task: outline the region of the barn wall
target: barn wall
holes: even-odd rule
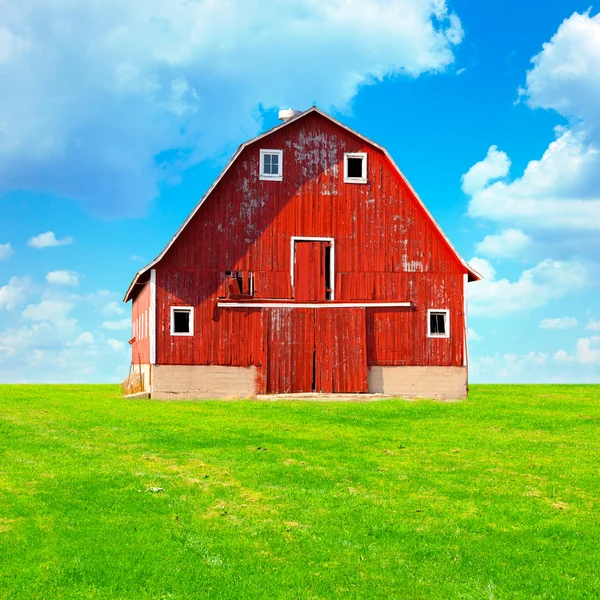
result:
[[[254,271],[256,298],[293,298],[290,271],[292,236],[335,237],[335,301],[413,301],[417,309],[367,309],[365,321],[369,365],[462,365],[464,348],[462,281],[465,269],[383,153],[318,114],[311,114],[245,148],[157,266],[157,364],[259,366],[265,361],[264,333],[267,309],[225,309],[217,307],[217,296],[225,296],[224,271]],[[170,305],[195,306],[195,337],[172,337],[169,333]],[[343,183],[343,152],[366,152],[368,156],[368,185]],[[259,181],[259,148],[283,149],[283,181]],[[449,339],[427,339],[427,308],[449,308],[451,312],[451,335]],[[299,316],[296,320],[300,336],[302,326]],[[263,380],[258,388],[266,389]]]
[[[150,363],[150,304],[151,300],[150,289],[150,282],[148,281],[143,286],[141,290],[134,299],[132,305],[132,337],[136,340],[131,346],[132,360],[137,366],[140,362],[142,365]]]

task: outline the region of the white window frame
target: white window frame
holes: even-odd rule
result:
[[[449,309],[429,309],[427,313],[427,328],[428,338],[450,338],[450,313]],[[432,333],[431,330],[431,313],[443,313],[445,316],[445,334]]]
[[[363,152],[355,152],[351,153],[344,153],[344,183],[352,183],[367,184],[367,153]],[[348,177],[348,158],[362,158],[362,177]]]
[[[170,336],[194,336],[194,307],[190,306],[171,306],[170,309]],[[190,314],[190,318],[189,322],[190,326],[190,331],[186,333],[174,331],[174,312],[178,310],[188,310]]]
[[[274,149],[260,149],[260,164],[259,166],[260,180],[282,181],[283,177],[283,151]],[[279,171],[277,175],[272,174],[268,174],[264,172],[264,156],[268,154],[271,155],[277,155],[279,158],[278,165],[279,163]]]
[[[310,241],[319,242],[329,242],[331,245],[330,261],[331,283],[331,299],[326,302],[330,302],[335,300],[335,239],[332,237],[313,237],[291,236],[291,261],[290,265],[291,283],[293,289],[294,287],[294,272],[296,253],[296,242]]]

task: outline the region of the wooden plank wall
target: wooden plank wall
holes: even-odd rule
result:
[[[134,299],[132,305],[132,336],[136,341],[131,345],[132,361],[137,365],[138,363],[145,364],[150,364],[150,283],[147,281]]]

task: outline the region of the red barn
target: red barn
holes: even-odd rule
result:
[[[123,300],[133,302],[132,360],[144,373],[144,388],[154,398],[191,398],[310,392],[337,393],[379,393],[410,397],[464,398],[467,392],[467,332],[465,298],[467,282],[481,278],[459,255],[385,149],[314,107],[304,112],[284,111],[284,123],[242,145],[159,256],[136,274]]]

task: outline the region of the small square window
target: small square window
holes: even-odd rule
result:
[[[344,158],[344,182],[349,183],[367,183],[367,153],[345,153]]]
[[[282,181],[282,150],[266,150],[260,149],[260,180],[273,180]]]
[[[177,307],[173,306],[171,309],[171,335],[176,336],[193,336],[193,307]]]
[[[449,338],[449,310],[445,309],[439,310],[428,310],[428,337]]]

